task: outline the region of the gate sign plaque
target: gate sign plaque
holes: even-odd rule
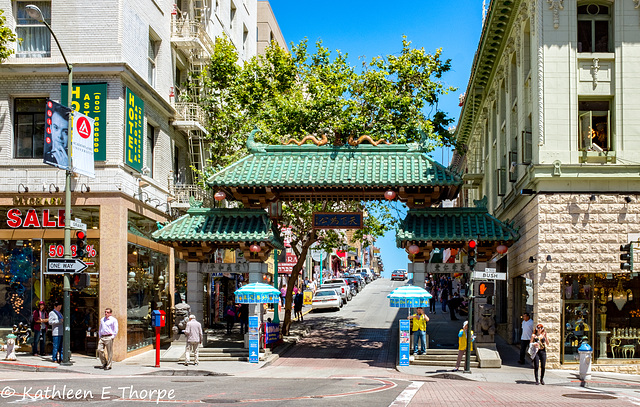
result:
[[[363,212],[344,212],[342,213],[313,213],[313,228],[318,229],[363,229]]]

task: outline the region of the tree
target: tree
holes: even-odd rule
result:
[[[331,144],[345,144],[350,137],[368,135],[374,140],[384,139],[394,143],[419,142],[430,152],[436,145],[455,143],[447,128],[453,120],[437,108],[439,97],[453,90],[442,82],[442,75],[450,69],[450,60],[442,60],[440,48],[433,55],[412,47],[407,39],[403,38],[401,51],[396,55],[374,58],[364,63],[360,73],[348,63],[347,55],[337,52],[335,56],[318,40],[315,53],[309,53],[307,40],[292,46],[290,53],[272,43],[263,55],[240,64],[232,43],[222,36],[216,40],[210,63],[197,80],[191,81],[192,93],[199,94],[199,102],[208,116],[207,130],[213,158],[206,172],[214,172],[247,154],[245,146],[246,135],[255,127],[259,128],[258,141],[268,144],[280,144],[284,138],[304,136],[313,133],[326,133]],[[296,282],[304,264],[308,248],[319,239],[326,250],[340,245],[340,237],[336,232],[314,230],[311,226],[311,214],[315,211],[375,210],[381,216],[366,218],[365,229],[358,231],[358,238],[365,234],[375,237],[380,236],[393,225],[393,218],[385,205],[373,202],[335,202],[309,203],[289,202],[284,205],[284,224],[293,228],[292,247],[299,259],[289,279]],[[287,333],[290,327],[293,284],[288,284],[283,332]]]
[[[15,34],[6,25],[6,17],[3,15],[5,11],[0,9],[0,62],[3,62],[14,53],[14,49],[8,45],[12,42],[15,42],[17,38]]]

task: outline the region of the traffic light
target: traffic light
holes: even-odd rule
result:
[[[476,263],[477,263],[476,256],[476,251],[477,243],[475,240],[471,240],[468,242],[467,261],[469,267],[473,269]]]
[[[620,255],[620,260],[623,261],[620,265],[620,270],[626,270],[633,271],[633,246],[630,242],[629,244],[619,246],[622,253]]]
[[[76,257],[84,257],[86,252],[87,243],[86,236],[86,232],[80,230],[76,232]]]

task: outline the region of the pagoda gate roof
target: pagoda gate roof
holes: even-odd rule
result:
[[[234,199],[242,202],[246,207],[265,208],[269,203],[279,201],[372,200],[383,200],[385,191],[394,190],[399,200],[411,207],[428,207],[445,199],[451,199],[455,197],[463,183],[462,178],[428,156],[420,144],[347,144],[339,146],[331,145],[267,145],[253,141],[254,131],[249,137],[247,144],[250,154],[211,176],[207,182],[212,189],[224,191]]]

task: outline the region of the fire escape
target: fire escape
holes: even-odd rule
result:
[[[211,205],[212,199],[210,192],[198,185],[197,181],[209,157],[209,153],[206,145],[205,138],[208,134],[205,126],[206,116],[199,103],[201,97],[202,89],[199,85],[201,72],[209,61],[213,47],[205,26],[206,21],[205,14],[207,10],[203,0],[189,0],[181,2],[186,10],[181,10],[175,5],[172,13],[171,26],[171,44],[188,62],[187,87],[175,86],[171,93],[171,100],[176,112],[172,125],[184,134],[188,145],[188,161],[191,179],[184,183],[179,183],[172,179],[169,180],[169,190],[174,200],[171,204],[172,208],[184,210],[189,207],[189,198],[192,197]]]

